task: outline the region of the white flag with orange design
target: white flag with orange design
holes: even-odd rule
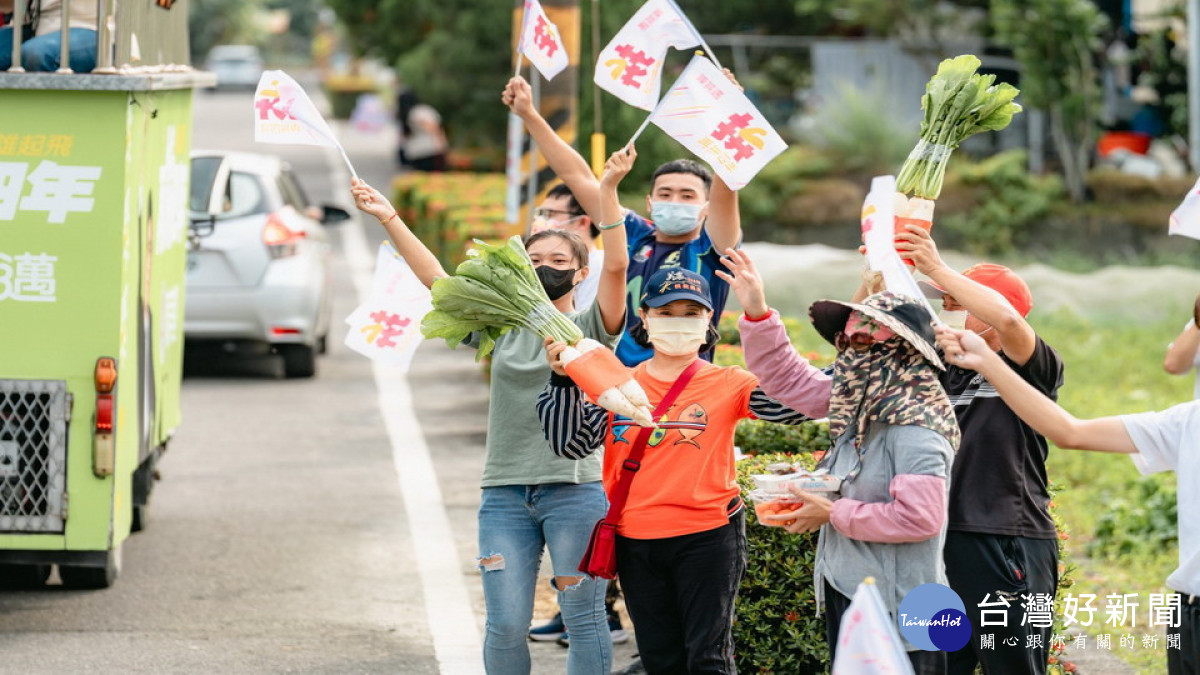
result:
[[[397,253],[390,242],[385,241],[379,247],[371,292],[367,300],[345,319],[349,327],[344,343],[351,349],[375,361],[397,365],[407,372],[417,348],[423,339],[420,329],[421,320],[432,308],[431,294]]]
[[[651,114],[650,121],[709,164],[730,189],[737,190],[744,186],[772,159],[788,146],[748,98],[709,59],[696,55]]]
[[[558,29],[548,18],[538,0],[525,0],[521,35],[518,51],[526,56],[530,61],[547,80],[551,80],[569,65],[569,59]]]
[[[685,49],[700,45],[700,38],[694,27],[671,0],[648,0],[619,31],[598,56],[594,78],[596,84],[631,105],[646,110],[652,110],[660,96],[662,67],[669,47]]]
[[[336,136],[301,86],[292,78],[279,69],[262,73],[254,98],[254,137],[256,142],[315,145],[331,147],[340,147]]]

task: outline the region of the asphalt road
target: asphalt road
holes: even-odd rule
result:
[[[56,585],[38,592],[0,594],[0,672],[439,672],[416,547],[421,535],[411,529],[372,363],[340,345],[345,328],[341,321],[358,303],[353,272],[344,251],[352,223],[336,228],[334,323],[330,353],[319,361],[318,376],[310,380],[282,380],[275,358],[235,363],[209,363],[184,381],[184,420],[162,463],[147,530],[132,537],[124,546],[122,577],[112,589],[94,592],[67,591]],[[319,147],[254,145],[250,129],[250,94],[197,94],[193,147],[234,149],[281,154],[291,162],[314,201],[333,201],[337,167]],[[459,426],[445,444],[444,468],[458,473],[446,489],[456,521],[471,525],[460,539],[471,542],[482,431]],[[423,362],[436,367],[438,351],[450,354],[450,371],[470,394],[457,402],[484,411],[487,392],[469,357],[432,345]],[[365,178],[382,184],[390,173],[390,152],[376,141],[354,160]],[[467,580],[475,576],[468,548],[447,573]],[[462,654],[457,672],[479,672],[468,665],[478,654]],[[478,641],[478,622],[454,628]],[[419,427],[402,431],[420,437]]]
[[[36,592],[0,592],[0,673],[260,673],[482,673],[483,600],[476,566],[476,519],[488,397],[486,382],[471,353],[424,342],[408,377],[374,364],[343,346],[344,318],[357,306],[384,234],[370,218],[330,227],[335,250],[333,323],[328,354],[320,358],[316,378],[285,381],[277,356],[250,360],[189,362],[183,388],[183,422],[162,461],[147,528],[124,543],[121,579],[105,591],[68,591],[52,575],[50,587]],[[313,146],[258,145],[252,139],[250,93],[196,94],[193,147],[278,154],[291,164],[312,201],[350,207],[346,169],[335,151]],[[365,133],[334,123],[359,176],[383,188],[393,175],[394,132]],[[535,673],[563,673],[567,650],[550,643],[531,644]],[[548,583],[537,598],[538,621],[553,611]],[[635,649],[632,642],[617,649],[616,667],[627,665]],[[299,79],[321,104],[313,77]]]

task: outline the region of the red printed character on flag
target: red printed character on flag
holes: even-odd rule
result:
[[[346,346],[374,361],[391,364],[407,371],[417,347],[423,339],[419,327],[422,318],[431,308],[431,299],[429,291],[397,254],[389,242],[383,242],[378,250],[374,277],[369,298],[345,319],[349,327],[345,340]]]
[[[254,98],[254,125],[256,142],[316,145],[331,147],[340,147],[335,135],[300,85],[283,71],[264,71],[259,81]]]
[[[652,122],[712,166],[715,172],[731,189],[738,190],[750,181],[765,165],[786,148],[785,142],[741,90],[707,58],[696,55],[650,116]]]
[[[525,55],[546,79],[550,80],[567,67],[569,60],[559,32],[554,23],[549,20],[538,0],[526,0],[520,37],[518,52]]]
[[[661,70],[668,48],[687,49],[700,44],[699,34],[687,19],[670,0],[648,0],[622,28],[599,54],[594,77],[595,84],[631,105],[646,110],[652,110],[659,98],[661,86]]]

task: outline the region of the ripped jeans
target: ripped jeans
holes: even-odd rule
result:
[[[487,614],[484,659],[488,675],[527,675],[531,669],[527,635],[532,619],[534,595],[543,548],[549,548],[554,576],[583,579],[578,583],[558,590],[558,602],[570,639],[566,673],[573,675],[609,675],[612,658],[612,644],[605,613],[606,579],[591,580],[577,569],[595,524],[606,513],[607,503],[601,482],[577,484],[516,485],[484,488],[478,514],[478,534],[480,563]]]

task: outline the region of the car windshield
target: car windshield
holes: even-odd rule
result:
[[[196,214],[207,214],[209,210],[210,199],[215,178],[221,163],[221,157],[194,157],[191,162],[191,182],[190,189],[189,210]]]

